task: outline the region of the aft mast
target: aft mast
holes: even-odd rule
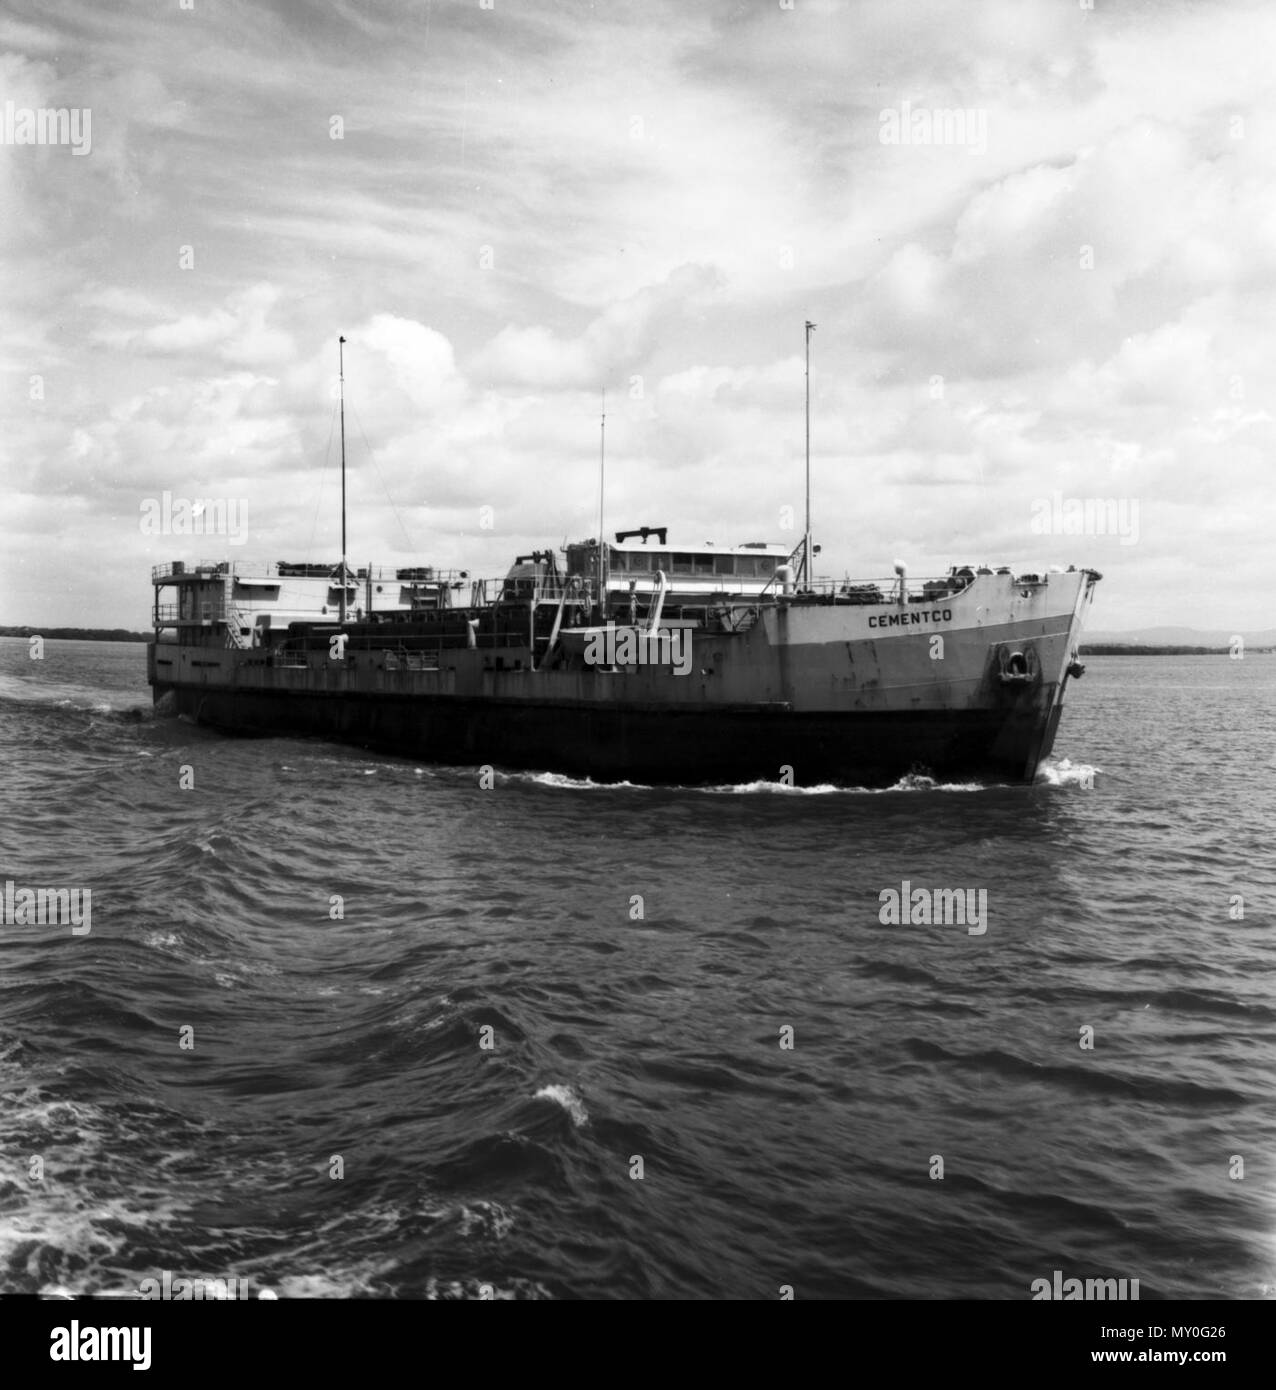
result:
[[[600,442],[600,497],[598,553],[598,589],[599,621],[606,621],[605,535],[604,526],[605,480],[605,387],[601,397]]]
[[[805,326],[806,356],[806,420],[805,511],[805,532],[803,558],[803,580],[808,588],[812,587],[814,578],[812,559],[810,468],[810,337],[817,325],[807,320]]]
[[[339,622],[344,626],[347,615],[347,523],[346,500],[346,467],[344,421],[344,377],[343,354],[344,336],[339,336],[340,439],[341,443],[341,561],[339,579]]]

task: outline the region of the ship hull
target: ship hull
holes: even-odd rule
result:
[[[205,725],[243,736],[310,736],[436,763],[550,771],[597,780],[663,784],[734,784],[787,781],[795,785],[891,786],[909,773],[949,780],[1028,781],[1051,749],[1062,706],[1049,689],[1022,706],[996,710],[908,711],[833,714],[733,708],[693,710],[550,704],[453,697],[236,692],[205,688],[169,688],[171,709]]]

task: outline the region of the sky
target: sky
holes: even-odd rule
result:
[[[823,574],[886,577],[899,559],[919,578],[963,563],[1101,570],[1092,627],[1270,628],[1276,574],[1272,330],[1276,311],[1276,5],[1095,0],[693,0],[331,0],[7,0],[0,22],[0,470],[0,624],[147,627],[151,566],[175,559],[335,561],[340,552],[337,337],[345,335],[350,558],[360,564],[432,564],[499,576],[519,553],[598,535],[600,419],[606,392],[605,529],[668,525],[671,545],[799,540],[805,502],[804,324],[810,319],[812,512]],[[201,500],[237,524],[194,536],[155,519]],[[21,113],[64,108],[78,122],[38,145]]]

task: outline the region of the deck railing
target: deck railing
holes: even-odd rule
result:
[[[779,585],[760,597],[763,602],[787,601],[791,602],[832,601],[843,603],[883,604],[906,602],[921,603],[950,598],[964,591],[973,580],[975,571],[968,578],[953,575],[925,576],[904,579],[902,595],[900,576],[851,581],[846,579],[818,578],[810,585],[795,583],[792,592],[786,595]],[[985,569],[979,573],[992,573]]]
[[[152,581],[157,583],[175,580],[231,578],[278,580],[282,582],[294,579],[325,579],[340,583],[340,562],[311,564],[305,562],[270,562],[207,560],[190,563],[179,560],[151,566]],[[471,572],[430,566],[391,565],[363,566],[347,563],[346,583],[360,584],[370,580],[375,583],[392,583],[425,586],[465,584],[471,582]],[[312,573],[280,573],[280,563],[288,570],[308,568]]]
[[[205,626],[225,621],[226,615],[224,607],[221,603],[202,603],[196,612],[183,613],[179,604],[159,604],[153,606],[153,626],[180,626],[184,625]]]

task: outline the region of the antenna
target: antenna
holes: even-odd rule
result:
[[[810,338],[817,325],[807,320],[805,326],[806,356],[806,464],[805,483],[806,487],[805,510],[805,533],[803,566],[804,570],[804,579],[808,588],[812,587],[813,579],[811,529],[810,451]]]
[[[598,587],[599,621],[605,621],[605,575],[604,556],[605,538],[604,515],[605,491],[605,387],[601,396],[602,401],[600,427],[600,493],[598,551]]]
[[[344,626],[347,614],[346,583],[347,568],[346,469],[344,421],[344,370],[343,347],[345,340],[344,336],[339,336],[339,345],[340,433],[341,437],[341,565],[339,579],[340,589],[339,612],[339,622]]]

